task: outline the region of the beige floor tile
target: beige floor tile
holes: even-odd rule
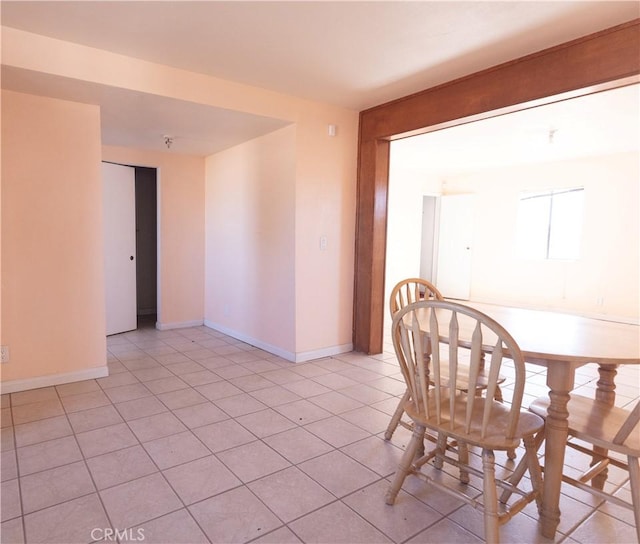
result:
[[[183,374],[180,375],[181,379],[187,383],[191,386],[205,385],[211,383],[222,381],[222,378],[216,374],[208,370],[204,369],[204,370],[197,371]]]
[[[16,444],[20,447],[42,442],[49,440],[71,435],[73,432],[66,416],[58,416],[15,426],[15,436]]]
[[[162,413],[167,411],[166,406],[159,401],[155,396],[151,397],[145,397],[116,404],[115,406],[118,411],[125,420],[128,421]]]
[[[255,435],[262,438],[276,434],[296,427],[296,424],[291,421],[287,418],[270,408],[238,417],[235,420],[249,430]]]
[[[161,470],[203,457],[210,455],[210,451],[190,432],[183,432],[185,433],[175,434],[144,443],[143,446]]]
[[[323,375],[312,378],[314,379],[312,380],[332,390],[337,390],[357,385],[359,383],[354,380],[345,376],[339,374],[333,373]]]
[[[2,523],[0,529],[0,543],[5,544],[24,544],[24,535],[22,519],[19,517]]]
[[[230,419],[221,422],[208,425],[194,429],[194,434],[214,453],[219,452],[239,446],[256,440],[255,436],[235,421]]]
[[[211,402],[202,403],[178,409],[173,412],[187,427],[191,429],[228,419],[228,415]]]
[[[112,425],[124,421],[112,404],[107,406],[101,407],[74,413],[68,414],[68,418],[74,431],[79,433]]]
[[[55,387],[46,387],[44,388],[34,389],[10,394],[11,400],[11,406],[15,407],[23,405],[54,400],[58,400],[58,395]]]
[[[209,544],[209,540],[199,527],[186,509],[182,509],[153,520],[144,523],[134,529],[134,534],[140,541],[146,544]]]
[[[16,406],[12,406],[11,411],[14,425],[17,425],[30,422],[57,416],[65,414],[61,402],[57,399],[53,399]],[[3,411],[8,409],[2,409]]]
[[[301,397],[279,385],[269,387],[257,390],[249,394],[267,406],[274,407],[301,399]]]
[[[386,543],[392,542],[377,529],[344,504],[340,502],[334,502],[291,523],[291,528],[299,535],[303,542],[310,544],[314,543],[351,544],[363,544]]]
[[[4,482],[18,477],[16,450],[8,450],[0,453],[0,481]]]
[[[175,376],[172,373],[164,367],[159,366],[133,371],[132,374],[141,382],[147,382],[167,378],[171,378]]]
[[[223,461],[228,468],[245,483],[252,481],[290,466],[288,461],[261,441],[255,441],[216,454],[219,459]]]
[[[141,442],[151,441],[156,439],[185,431],[187,428],[170,412],[164,412],[162,413],[134,420],[128,422],[130,428]]]
[[[383,476],[387,476],[395,473],[403,451],[395,446],[390,442],[384,440],[378,437],[370,437],[363,440],[341,448],[341,451],[352,457],[368,468]]]
[[[281,385],[286,383],[290,383],[304,379],[304,377],[298,374],[287,368],[278,368],[280,369],[267,371],[260,373],[263,377],[276,384]]]
[[[148,521],[181,508],[181,502],[162,476],[158,473],[115,486],[100,492],[101,497],[109,516],[115,527],[124,528],[138,526]]]
[[[379,475],[370,470],[348,456],[339,451],[333,451],[300,464],[299,468],[324,487],[330,491],[337,497],[343,497],[380,479]]]
[[[77,434],[77,439],[84,456],[88,458],[139,444],[138,441],[126,424],[122,423]]]
[[[338,414],[365,406],[360,402],[339,392],[331,391],[331,392],[312,397],[309,401],[315,404],[334,414]]]
[[[84,544],[104,534],[101,530],[105,528],[110,528],[110,524],[98,497],[96,494],[91,494],[41,510],[25,516],[24,520],[26,532],[26,541],[33,544],[48,543]]]
[[[0,451],[4,452],[8,450],[15,449],[14,428],[11,426],[0,429]]]
[[[294,428],[271,436],[264,439],[266,443],[292,463],[297,464],[333,450],[333,447],[315,436],[299,426]]]
[[[379,481],[342,499],[346,504],[390,538],[396,542],[400,542],[413,536],[442,518],[441,515],[410,495],[401,490],[394,505],[390,506],[386,504],[384,499],[388,485],[383,481]]]
[[[341,447],[363,439],[371,435],[362,429],[336,416],[335,416],[305,425],[306,429],[335,447]]]
[[[249,376],[254,373],[253,371],[240,365],[234,364],[227,364],[227,366],[222,366],[215,369],[216,374],[217,374],[226,380],[229,380],[233,378],[239,378],[242,376]],[[228,363],[233,363],[229,358]]]
[[[140,477],[149,475],[159,471],[144,449],[140,446],[131,446],[133,447],[123,449],[88,459],[87,464],[97,487],[100,490],[133,480]]]
[[[112,403],[107,396],[101,391],[94,391],[71,396],[62,397],[62,403],[66,412],[71,413],[90,409],[108,405]]]
[[[156,380],[145,382],[145,386],[154,394],[161,394],[191,387],[177,376],[170,376],[172,377],[163,378]]]
[[[207,402],[208,399],[194,389],[190,388],[188,389],[183,389],[159,395],[156,397],[164,403],[169,409],[173,410],[201,403]]]
[[[20,496],[19,483],[17,479],[0,482],[0,521],[3,522],[21,515],[22,513]]]
[[[242,390],[248,393],[269,387],[273,386],[273,382],[272,382],[258,374],[250,374],[250,375],[232,378],[229,381]]]
[[[254,495],[247,488],[243,486],[190,506],[189,510],[200,526],[205,532],[212,543],[239,543],[246,542],[281,526],[282,522]]]
[[[69,436],[35,444],[17,449],[18,464],[21,476],[26,475],[81,460],[82,456],[76,440],[73,436]]]
[[[172,373],[179,376],[195,372],[206,370],[203,366],[196,362],[191,360],[187,361],[179,362],[172,364],[166,366]],[[189,352],[189,357],[193,357],[193,352]]]
[[[83,381],[75,382],[56,386],[56,390],[61,398],[63,397],[87,393],[101,390],[96,380],[85,380]]]
[[[105,391],[110,400],[114,403],[118,403],[136,399],[152,395],[152,394],[141,382],[136,384],[128,385],[106,389]]]
[[[354,386],[339,390],[341,394],[345,395],[365,404],[370,404],[384,400],[393,396],[371,386],[369,381],[369,384],[360,383]]]
[[[482,543],[484,541],[458,525],[447,519],[443,519],[432,526],[426,529],[408,541],[408,544],[430,544],[437,542],[451,544],[467,544]]]
[[[3,428],[9,428],[13,425],[13,421],[12,410],[10,407],[0,409],[0,426]]]
[[[404,380],[399,380],[389,377],[385,377],[368,383],[367,386],[380,390],[393,396],[401,397],[404,393],[406,389],[406,385]]]
[[[283,387],[305,399],[330,392],[331,389],[310,379],[306,379],[289,383],[283,384]]]
[[[621,543],[631,543],[637,541],[635,526],[624,522],[616,518],[599,511],[597,511],[586,519],[584,522],[571,533],[572,538],[582,543],[594,543],[598,542]]]
[[[317,365],[312,362],[302,364],[297,364],[291,367],[291,371],[305,378],[312,378],[320,375],[327,374],[331,372],[331,370],[325,368]]]
[[[389,425],[390,417],[386,414],[369,406],[364,406],[360,408],[346,412],[341,413],[340,417],[373,434],[377,434],[385,431]]]
[[[170,484],[185,504],[189,505],[221,493],[238,486],[242,483],[225,465],[214,456],[211,455],[162,471]]]
[[[20,483],[24,513],[26,514],[95,492],[95,488],[85,464],[81,462],[74,463],[32,474],[21,478]]]
[[[232,417],[236,417],[241,416],[268,408],[265,405],[247,393],[242,393],[240,394],[231,396],[220,399],[214,401],[214,403]]]
[[[248,484],[249,489],[260,498],[262,502],[282,520],[288,522],[319,508],[335,500],[334,496],[296,467],[290,467]]]
[[[122,372],[98,379],[97,382],[103,390],[139,383],[139,381],[134,374],[133,374],[127,370],[124,372]]]
[[[237,395],[242,393],[242,390],[227,381],[222,381],[195,387],[195,389],[209,400],[215,401],[221,399],[232,396]]]
[[[300,400],[273,407],[274,409],[292,421],[300,425],[303,425],[331,417],[331,413],[305,399]]]
[[[252,541],[252,544],[300,544],[303,542],[286,526],[275,530],[257,539]]]

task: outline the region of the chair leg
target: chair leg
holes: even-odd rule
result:
[[[404,413],[404,407],[406,403],[410,397],[410,393],[408,389],[407,389],[404,394],[397,407],[385,432],[385,440],[390,440],[398,425]]]
[[[467,443],[462,443],[458,442],[458,459],[461,464],[465,465],[469,465],[469,452]],[[459,477],[460,481],[464,484],[468,484],[470,480],[469,472],[464,469],[465,468],[460,468]]]
[[[438,449],[445,453],[447,449],[447,438],[445,434],[439,433],[437,437],[436,445]],[[439,457],[435,457],[434,462],[434,467],[440,471],[443,467],[443,461]]]
[[[386,504],[393,505],[401,487],[406,477],[411,470],[416,453],[419,447],[423,442],[424,439],[425,427],[420,425],[414,424],[414,428],[411,440],[407,446],[405,452],[402,457],[392,483],[389,488],[385,498]]]
[[[540,513],[542,508],[542,500],[543,482],[542,473],[537,454],[539,446],[539,442],[538,438],[532,435],[530,435],[523,438],[523,442],[525,447],[525,456],[533,490],[536,494],[535,498],[538,510]]]
[[[638,457],[628,456],[628,464],[630,480],[632,503],[635,521],[638,542],[640,542],[640,467],[639,465],[640,461]]]
[[[530,465],[526,454],[519,463],[508,480],[511,484],[517,487],[522,478]],[[544,428],[535,437],[533,443],[533,451],[535,452],[537,461],[537,453],[544,439]],[[507,503],[512,493],[505,489],[501,494],[500,501],[505,504]]]
[[[484,449],[482,450],[483,471],[484,523],[485,542],[493,544],[499,544],[499,526],[498,507],[497,492],[495,476],[495,457],[493,451]]]

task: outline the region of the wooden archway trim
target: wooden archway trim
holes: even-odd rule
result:
[[[568,42],[361,112],[360,116],[354,298],[354,323],[353,344],[355,350],[371,354],[381,352],[383,343],[384,281],[386,242],[388,179],[390,141],[400,135],[429,131],[429,127],[460,123],[462,119],[487,117],[497,110],[520,109],[546,98],[569,93],[587,94],[601,86],[640,74],[640,18],[615,27]]]

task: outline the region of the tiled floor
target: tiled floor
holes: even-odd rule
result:
[[[401,427],[390,442],[383,441],[383,432],[404,388],[389,345],[383,355],[371,357],[353,353],[296,365],[204,327],[167,331],[144,329],[108,338],[110,377],[2,396],[2,543],[42,542],[66,544],[116,539],[108,530],[117,529],[120,542],[171,543],[290,542],[361,543],[386,542],[481,542],[482,522],[479,513],[459,501],[427,489],[415,478],[409,478],[394,507],[384,505],[384,494],[409,435]],[[603,505],[575,490],[566,489],[561,501],[563,516],[556,542],[634,542],[632,513],[611,505]],[[527,508],[501,530],[504,542],[546,542],[538,533],[535,508]],[[638,369],[624,368],[620,370],[617,403],[625,405],[638,395]],[[545,392],[543,369],[531,366],[525,402]],[[578,379],[581,388],[595,389],[595,369],[580,369]],[[624,475],[612,470],[611,479],[628,496]],[[502,455],[498,459],[506,468],[511,466]]]

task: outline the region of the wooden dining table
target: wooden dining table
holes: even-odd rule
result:
[[[541,533],[548,538],[554,538],[561,514],[559,506],[565,450],[568,437],[568,402],[575,383],[575,372],[577,368],[589,363],[598,363],[597,398],[612,405],[615,399],[615,384],[616,368],[623,364],[640,364],[640,326],[632,324],[610,321],[551,311],[544,311],[465,301],[464,305],[472,307],[495,319],[510,333],[519,345],[526,362],[546,368],[546,381],[549,391],[550,404],[546,421],[545,462],[541,518]],[[460,338],[465,336],[464,322],[460,321]]]

